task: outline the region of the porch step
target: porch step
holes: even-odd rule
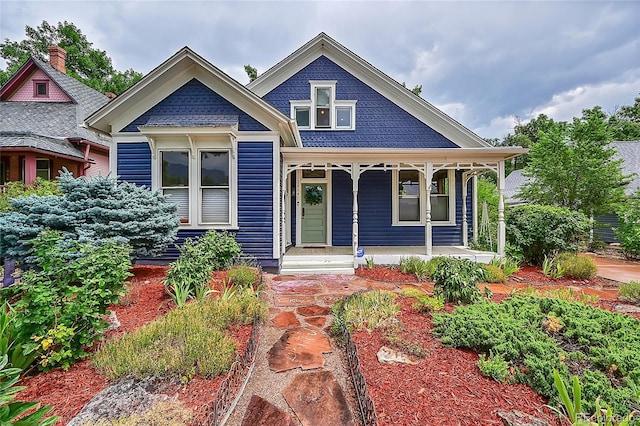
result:
[[[295,275],[340,274],[351,275],[355,273],[352,255],[311,256],[299,255],[285,255],[281,266],[280,275]]]

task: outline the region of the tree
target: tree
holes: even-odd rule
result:
[[[529,151],[529,162],[523,174],[532,179],[521,188],[519,196],[528,202],[563,207],[582,212],[590,218],[614,210],[615,206],[624,198],[624,187],[629,181],[629,177],[622,174],[621,167],[622,159],[614,160],[616,150],[610,145],[611,137],[607,127],[607,116],[600,107],[584,110],[581,118],[575,118],[569,126],[552,126],[548,132],[540,131],[540,139]]]
[[[4,84],[25,62],[31,56],[44,62],[48,62],[48,47],[54,45],[60,46],[67,51],[66,62],[67,74],[102,93],[109,92],[119,94],[142,78],[142,74],[130,69],[122,72],[114,69],[110,58],[105,51],[93,48],[93,43],[89,42],[81,30],[72,23],[65,21],[54,26],[43,20],[41,25],[35,28],[29,26],[25,26],[26,39],[19,41],[13,41],[6,39],[0,45],[0,53],[7,63],[7,69],[0,72],[0,85]]]
[[[413,93],[418,96],[420,96],[422,91],[422,85],[416,85],[412,88],[414,89],[410,89],[412,93]],[[407,88],[406,84],[407,83],[403,82],[401,83],[403,87]]]
[[[608,123],[612,136],[613,140],[621,141],[640,140],[640,97],[636,97],[633,105],[618,108],[611,116]]]
[[[250,82],[252,82],[257,79],[258,75],[257,69],[249,64],[245,64],[247,65],[244,65],[244,69],[250,80]]]

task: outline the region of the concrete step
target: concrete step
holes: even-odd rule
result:
[[[355,274],[355,270],[352,266],[351,268],[297,268],[281,268],[280,275],[351,275]]]
[[[353,257],[349,255],[342,255],[340,256],[284,256],[282,264],[280,274],[285,275],[316,274],[355,274],[353,261]]]

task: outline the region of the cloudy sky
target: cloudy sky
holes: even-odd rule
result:
[[[557,120],[569,120],[583,109],[599,105],[610,113],[619,105],[631,105],[640,92],[640,1],[503,2],[361,1],[108,1],[0,1],[0,39],[23,40],[25,25],[36,27],[45,19],[52,24],[67,20],[79,27],[95,47],[106,51],[120,70],[131,68],[146,73],[186,45],[241,82],[249,82],[242,66],[249,63],[262,72],[323,31],[395,79],[410,86],[423,85],[422,96],[483,137],[502,137],[513,129],[516,116],[525,122],[543,112]]]

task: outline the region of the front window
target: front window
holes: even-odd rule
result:
[[[230,212],[229,205],[230,194],[229,181],[229,151],[200,151],[200,174],[201,222],[209,224],[225,224],[229,223]]]
[[[450,221],[450,195],[449,172],[446,170],[441,170],[434,173],[433,176],[431,186],[431,217],[432,221]]]
[[[426,221],[426,196],[427,190],[423,173],[413,169],[395,170],[393,176],[393,225],[400,226],[409,226],[424,225]],[[433,175],[430,188],[431,222],[435,225],[453,225],[455,221],[454,217],[455,207],[455,198],[453,192],[455,175],[453,170],[438,170]]]
[[[37,159],[36,162],[36,177],[39,177],[46,180],[50,180],[51,175],[50,170],[50,160],[48,159]]]
[[[189,205],[190,198],[189,189],[189,151],[163,151],[161,154],[162,167],[161,178],[161,185],[163,194],[169,196],[169,201],[177,205],[178,209],[177,213],[182,223],[189,223],[190,212]]]
[[[420,173],[415,170],[400,170],[398,173],[398,218],[399,222],[421,222],[421,194]]]

